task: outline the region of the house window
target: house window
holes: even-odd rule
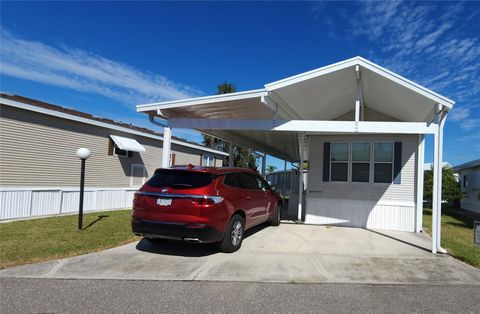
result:
[[[465,175],[463,177],[463,186],[464,188],[468,188],[468,177],[469,176]]]
[[[138,187],[142,186],[145,182],[146,178],[146,170],[144,165],[142,164],[132,164],[131,167],[130,185],[133,187]]]
[[[202,166],[211,167],[215,166],[215,157],[211,155],[203,155],[202,158]]]
[[[109,141],[108,150],[108,155],[112,156],[113,155],[124,157],[129,157],[130,159],[133,155],[133,152],[120,149],[118,147],[112,139],[110,137]]]
[[[345,182],[348,180],[348,174],[349,152],[349,143],[345,142],[341,143],[331,143],[330,162],[330,181]]]
[[[374,183],[391,183],[393,176],[393,142],[379,142],[374,144]]]
[[[370,164],[371,160],[370,156],[371,150],[371,143],[367,142],[352,142],[352,173],[351,178],[352,182],[370,182]]]
[[[133,152],[132,151],[128,151],[120,149],[116,146],[114,148],[114,154],[118,156],[126,157],[131,158],[133,156]]]

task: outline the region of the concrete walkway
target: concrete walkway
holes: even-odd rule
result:
[[[322,283],[417,284],[467,284],[480,285],[480,270],[465,264],[447,255],[434,255],[430,253],[430,238],[424,235],[411,233],[379,231],[339,227],[329,227],[283,223],[278,227],[259,226],[248,233],[239,252],[231,254],[218,253],[213,245],[203,245],[172,242],[154,246],[144,240],[101,252],[36,264],[17,267],[0,271],[0,277],[63,278],[90,279],[190,280],[224,281],[281,282]]]

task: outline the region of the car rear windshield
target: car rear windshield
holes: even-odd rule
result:
[[[203,187],[208,185],[214,180],[214,175],[210,173],[196,172],[192,171],[178,170],[163,170],[157,170],[153,176],[146,184],[151,187],[168,187],[176,189],[189,189]]]

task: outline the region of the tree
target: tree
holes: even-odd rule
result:
[[[274,172],[277,168],[277,167],[272,165],[268,165],[266,169],[266,172],[269,173],[270,173]]]
[[[233,166],[236,167],[250,168],[256,170],[257,170],[256,160],[252,149],[239,146],[233,145]],[[222,140],[205,134],[203,134],[203,144],[208,147],[211,148],[226,152],[229,152],[231,143]],[[225,82],[217,86],[217,94],[223,94],[236,92],[236,87],[231,83]],[[225,163],[228,164],[230,157],[227,157]]]
[[[454,175],[453,169],[444,167],[442,173],[442,200],[445,200],[449,203],[453,203],[462,199],[463,195],[461,191],[460,183],[456,179]],[[425,171],[424,178],[424,200],[431,204],[432,204],[433,192],[433,170],[429,170]]]

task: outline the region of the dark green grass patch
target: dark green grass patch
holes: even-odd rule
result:
[[[480,220],[480,217],[465,211],[453,209],[442,210],[442,239],[441,243],[444,248],[448,250],[449,254],[457,258],[478,268],[480,268],[480,247],[474,245],[473,224],[474,220]],[[423,227],[425,232],[431,234],[432,215],[430,207],[424,209]]]
[[[77,230],[78,215],[74,215],[53,217],[10,222],[0,224],[0,269],[12,266],[83,254],[98,251],[128,243],[140,239],[132,234],[130,222],[131,210],[112,211],[89,213],[84,215],[83,230]]]

